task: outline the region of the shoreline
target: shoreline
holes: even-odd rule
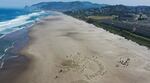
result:
[[[30,39],[29,33],[30,29],[35,26],[40,24],[43,19],[47,18],[47,16],[40,19],[41,20],[36,21],[32,24],[27,25],[23,26],[27,28],[23,28],[19,30],[15,31],[11,33],[9,33],[5,35],[0,38],[2,42],[3,41],[13,41],[12,47],[9,47],[5,49],[6,54],[0,58],[2,59],[0,60],[1,64],[2,69],[1,67],[0,69],[0,82],[7,83],[11,83],[9,82],[13,83],[20,75],[24,73],[29,66],[32,60],[32,58],[27,56],[25,56],[29,54],[24,55],[26,54],[21,53],[21,49],[22,51],[30,42],[28,41],[32,39],[31,37]],[[52,13],[50,12],[53,17],[54,13],[58,14],[56,13],[58,12],[54,12]]]
[[[3,56],[1,60],[3,59],[3,66],[0,70],[0,82],[4,83],[8,83],[12,82],[17,78],[18,78],[19,75],[26,70],[30,62],[30,59],[24,55],[22,55],[18,52],[26,45],[27,45],[28,41],[28,35],[27,37],[28,30],[26,29],[21,29],[23,30],[19,30],[15,32],[8,34],[0,40],[3,41],[11,41],[15,42],[12,48],[8,49],[5,55],[6,56]]]
[[[25,33],[29,38],[29,42],[23,46],[23,47],[20,51],[19,57],[13,61],[9,60],[12,65],[12,62],[16,63],[20,62],[19,66],[16,65],[8,69],[12,70],[6,74],[4,70],[3,78],[0,78],[0,81],[4,83],[62,83],[111,83],[132,83],[134,82],[139,83],[143,82],[145,83],[149,83],[150,69],[149,64],[150,66],[150,55],[149,57],[150,51],[147,47],[138,45],[137,43],[127,40],[120,36],[110,33],[91,24],[89,24],[81,20],[76,19],[70,16],[65,15],[59,12],[56,16],[49,16],[40,22],[35,24],[33,27],[29,28],[29,33]]]
[[[35,25],[30,31],[29,35],[31,38],[30,43],[20,52],[31,58],[32,60],[29,67],[14,83],[51,83],[49,82],[56,83],[97,83],[102,82],[102,83],[106,82],[117,83],[131,83],[135,82],[138,83],[142,82],[147,83],[150,81],[148,77],[150,76],[149,57],[150,50],[144,46],[140,46],[136,43],[125,39],[124,38],[114,34],[112,34],[102,29],[100,29],[92,25],[80,20],[80,21],[76,19],[66,15],[62,14],[58,16],[50,16],[44,20],[39,24]]]

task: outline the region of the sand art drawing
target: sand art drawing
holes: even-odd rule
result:
[[[77,72],[84,76],[86,79],[90,80],[95,79],[102,76],[107,72],[103,64],[98,60],[96,56],[92,57],[87,57],[83,56],[78,52],[77,51],[77,55],[72,56],[71,54],[69,57],[67,55],[67,60],[64,60],[59,67],[60,67],[61,70],[59,71],[65,73],[72,71],[73,72]]]

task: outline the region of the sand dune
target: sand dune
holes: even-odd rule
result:
[[[117,35],[112,34],[100,28],[98,28],[92,25],[65,15],[61,14],[57,16],[50,16],[32,28],[30,32],[30,37],[32,38],[30,44],[21,52],[32,59],[32,61],[28,69],[22,74],[17,79],[15,83],[150,83],[150,50],[147,48],[139,45],[131,41],[129,41]]]

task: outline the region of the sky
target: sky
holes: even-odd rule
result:
[[[41,2],[45,2],[58,1],[68,2],[71,1],[76,1],[74,0],[0,0],[0,7],[6,7],[17,8],[15,7],[19,8],[24,7],[26,5],[30,5]],[[142,5],[150,6],[150,0],[77,0],[80,1],[88,1],[101,4],[109,4],[113,5],[118,4],[122,4],[131,6]]]

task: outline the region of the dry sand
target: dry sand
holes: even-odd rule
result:
[[[21,53],[26,54],[32,61],[28,69],[22,74],[18,77],[15,83],[150,83],[150,51],[148,48],[139,45],[131,41],[129,41],[119,36],[108,32],[100,28],[98,28],[91,24],[89,24],[66,15],[61,14],[57,16],[50,16],[42,22],[33,27],[30,32],[30,36],[32,39],[30,43]]]

